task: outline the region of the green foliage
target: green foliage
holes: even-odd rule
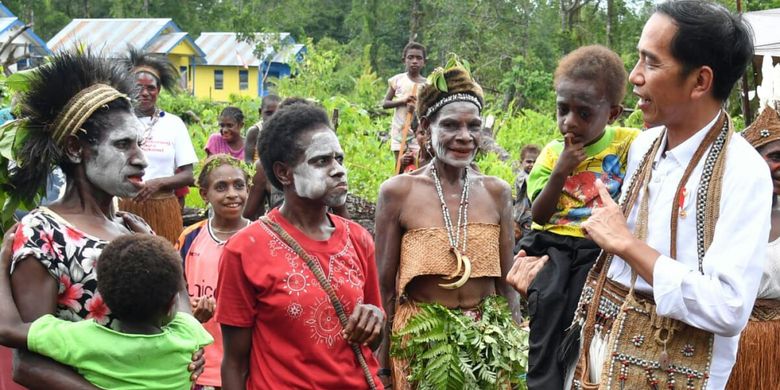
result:
[[[218,117],[224,107],[229,105],[239,107],[244,114],[245,119],[244,128],[248,128],[259,120],[258,109],[260,104],[257,100],[235,95],[231,95],[227,104],[214,102],[207,99],[200,99],[187,94],[180,94],[174,95],[164,92],[159,95],[158,104],[161,109],[181,117],[185,120],[195,151],[201,163],[206,157],[204,149],[211,134],[218,133]],[[188,207],[204,208],[205,204],[198,192],[191,190],[184,201]],[[188,112],[195,114],[200,121],[191,121]]]
[[[515,388],[525,389],[524,376],[527,364],[528,335],[513,322],[506,301],[503,297],[492,296],[485,299],[481,307],[481,318],[475,320],[459,311],[449,309],[438,304],[420,304],[420,312],[411,318],[403,329],[392,336],[391,355],[409,361],[411,383],[415,382],[418,389],[498,389],[510,384]]]

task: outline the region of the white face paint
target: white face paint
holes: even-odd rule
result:
[[[105,129],[100,143],[91,147],[91,153],[84,162],[87,178],[93,185],[111,195],[123,197],[131,197],[137,194],[147,162],[138,144],[143,131],[143,126],[135,116],[129,113],[122,112],[114,114],[111,122],[117,125],[113,128]]]
[[[446,164],[459,168],[464,168],[470,165],[474,159],[478,148],[482,123],[479,114],[478,108],[470,102],[455,102],[446,105],[439,110],[435,121],[430,123],[431,143],[438,159]]]
[[[301,197],[316,200],[321,200],[329,207],[341,206],[346,202],[347,190],[347,171],[342,164],[344,153],[334,132],[326,126],[322,125],[310,132],[311,138],[307,145],[303,145],[305,149],[303,160],[293,168],[294,187],[297,195]]]

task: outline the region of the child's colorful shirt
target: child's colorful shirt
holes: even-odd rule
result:
[[[603,136],[595,143],[585,147],[586,159],[567,177],[556,207],[556,211],[544,226],[535,223],[531,226],[535,230],[543,230],[562,235],[578,237],[585,237],[580,225],[590,217],[594,203],[600,197],[594,183],[598,177],[604,182],[613,199],[618,199],[625,174],[627,157],[630,144],[640,131],[636,129],[617,127],[607,127]],[[556,140],[547,144],[541,152],[527,180],[527,194],[533,202],[547,183],[564,147],[563,140]]]

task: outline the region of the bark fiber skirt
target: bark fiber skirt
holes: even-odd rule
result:
[[[758,390],[777,389],[780,382],[780,337],[780,301],[774,300],[760,300],[756,301],[753,312],[747,325],[741,334],[737,358],[726,388],[730,390],[741,390],[745,389]]]
[[[183,223],[180,205],[176,197],[170,192],[170,196],[150,198],[143,202],[136,202],[131,199],[119,199],[119,210],[126,211],[135,214],[144,219],[151,227],[157,235],[166,238],[174,245],[183,230]]]

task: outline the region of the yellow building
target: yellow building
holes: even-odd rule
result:
[[[48,43],[48,47],[54,52],[84,47],[88,47],[101,52],[105,57],[116,58],[123,57],[127,51],[128,47],[135,47],[149,52],[167,55],[171,61],[180,73],[180,87],[192,93],[194,85],[193,81],[194,69],[195,65],[205,63],[206,55],[191,38],[186,32],[182,32],[171,19],[163,18],[147,18],[145,19],[74,19],[51,39]]]
[[[194,43],[206,53],[206,63],[195,65],[194,96],[219,101],[228,101],[231,94],[252,97],[267,95],[267,79],[290,76],[290,61],[300,61],[305,50],[304,45],[296,44],[290,33],[256,33],[252,42],[240,39],[235,32],[203,32]],[[256,50],[257,46],[264,48],[261,54]]]

